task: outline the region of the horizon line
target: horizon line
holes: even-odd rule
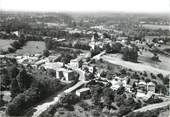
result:
[[[137,11],[139,12],[127,11],[108,11],[102,10],[104,11],[100,10],[102,11],[69,11],[65,10],[64,12],[64,10],[56,11],[48,11],[34,10],[4,10],[0,9],[0,12],[21,12],[25,13],[23,12],[28,13],[80,13],[84,14],[89,13],[115,13],[130,14],[169,14],[170,16],[170,12],[167,11],[163,12],[143,12]]]

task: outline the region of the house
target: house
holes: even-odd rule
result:
[[[48,57],[49,62],[56,62],[57,60],[57,58],[58,60],[60,56],[61,58],[61,54],[57,54],[59,55],[55,55],[51,56],[53,55],[49,56]]]
[[[143,93],[147,91],[147,86],[146,82],[142,81],[141,81],[137,84],[138,88],[137,91],[139,92],[143,92]]]
[[[120,86],[124,86],[123,87],[127,88],[127,78],[125,77],[126,78],[122,78],[115,76],[113,80],[110,81],[112,85],[111,87],[113,90],[117,90]]]
[[[120,42],[123,44],[127,42],[128,38],[129,37],[119,37],[116,39],[119,43]]]
[[[48,61],[46,59],[42,59],[40,60],[34,63],[36,64],[33,64],[37,66],[37,68],[43,64],[46,64],[44,63]]]
[[[155,84],[153,82],[149,82],[147,85],[147,90],[148,92],[152,92],[155,93]]]
[[[20,32],[19,31],[15,31],[11,33],[15,35],[18,37],[20,36]]]
[[[90,95],[90,88],[82,88],[78,90],[76,90],[76,95],[80,97],[84,97],[88,95],[89,93]]]
[[[145,100],[145,101],[149,99],[152,95],[152,93],[146,93],[148,94],[141,92],[137,92],[136,97],[137,98]]]
[[[52,62],[47,62],[40,67],[42,67],[46,69],[47,70],[48,69],[57,70],[58,68],[62,68],[63,67],[63,63],[61,62],[56,62],[50,63]]]
[[[95,69],[95,67],[96,66],[92,65],[83,64],[82,67],[83,71],[84,70],[87,68],[90,73],[94,73]]]
[[[78,57],[78,58],[70,60],[70,61],[69,65],[74,68],[80,68],[82,65],[82,57]]]
[[[56,71],[56,78],[61,80],[64,81],[71,81],[75,79],[74,74],[76,73],[73,71],[65,68],[61,68],[57,70]]]

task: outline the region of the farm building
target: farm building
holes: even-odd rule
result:
[[[76,95],[80,97],[83,97],[89,94],[90,94],[90,88],[82,88],[78,90],[76,90]]]
[[[148,92],[152,92],[155,93],[155,84],[153,82],[149,82],[147,85],[147,90]]]
[[[63,68],[59,68],[61,69],[56,70],[56,78],[64,81],[70,81],[74,80],[75,77],[74,76],[75,72],[74,71]]]
[[[82,65],[82,57],[78,57],[80,58],[73,59],[71,60],[69,65],[74,68],[80,68]]]
[[[61,62],[56,62],[52,63],[48,62],[43,65],[41,66],[44,67],[46,69],[58,70],[56,69],[63,67],[63,63]]]

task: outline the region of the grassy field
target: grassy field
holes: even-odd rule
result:
[[[159,29],[166,30],[170,30],[170,26],[166,25],[156,25],[148,24],[144,24],[143,27],[147,29],[151,29],[155,30]]]
[[[42,53],[43,51],[44,49],[45,51],[45,43],[41,41],[31,41],[27,42],[25,46],[24,45],[22,49],[18,49],[15,53],[19,55],[27,54],[31,54]]]
[[[147,51],[146,52],[142,52],[143,54],[139,56],[139,61],[143,64],[151,66],[157,68],[165,70],[170,71],[170,65],[169,67],[170,63],[170,57],[169,57],[159,54],[159,58],[161,62],[156,62],[151,59],[151,58],[153,55],[151,52]]]
[[[158,117],[169,117],[170,115],[170,113],[168,109],[167,111],[161,112]]]
[[[135,63],[128,61],[126,61],[122,60],[122,55],[120,54],[109,54],[102,56],[103,60],[104,60],[110,63],[123,66],[124,67],[132,69],[138,71],[148,71],[155,74],[161,73],[165,75],[170,74],[170,70],[168,69],[170,69],[169,64],[170,58],[164,56],[160,56],[160,58],[161,62],[155,62],[151,61],[151,58],[149,58],[153,55],[150,53],[143,53],[143,55],[141,56],[139,56],[138,61],[140,63]]]
[[[6,40],[0,39],[0,49],[7,50],[9,46],[10,47],[11,47],[10,44],[15,40]]]

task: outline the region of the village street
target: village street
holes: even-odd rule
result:
[[[165,102],[153,104],[146,106],[143,107],[139,109],[133,111],[136,112],[144,112],[145,111],[152,110],[165,107],[168,106],[170,106],[170,101],[165,101]]]
[[[85,83],[87,82],[83,80],[85,79],[84,76],[84,71],[80,70],[82,69],[76,68],[78,69],[73,69],[76,70],[78,72],[80,76],[79,75],[79,80],[81,81],[78,82],[73,86],[58,94],[54,97],[52,101],[41,104],[33,108],[37,111],[34,112],[32,117],[37,117],[48,108],[51,106],[49,105],[52,105],[58,102],[60,98],[60,96],[64,93],[62,92],[67,93],[69,93],[75,90],[81,86]]]

